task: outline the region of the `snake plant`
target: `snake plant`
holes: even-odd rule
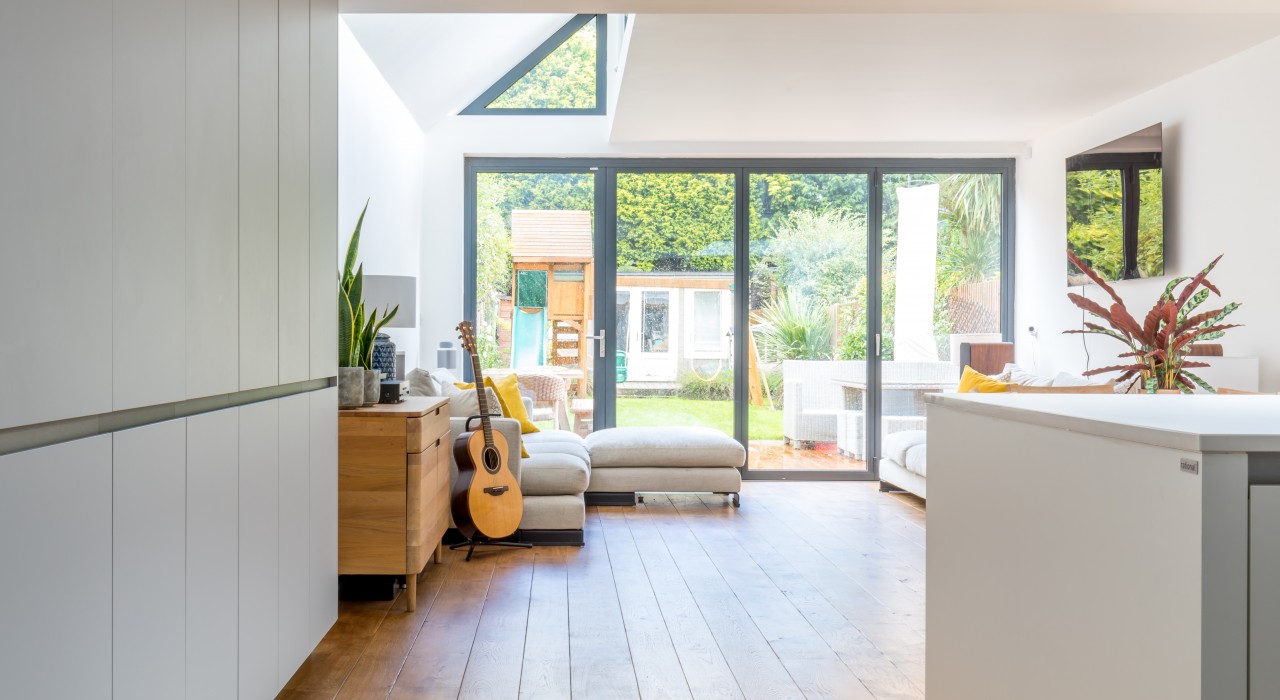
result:
[[[343,367],[361,367],[371,370],[373,345],[377,333],[398,313],[398,306],[382,313],[381,317],[376,309],[367,316],[363,298],[363,265],[356,266],[361,231],[368,204],[367,200],[349,242],[339,282],[338,307],[338,364]]]

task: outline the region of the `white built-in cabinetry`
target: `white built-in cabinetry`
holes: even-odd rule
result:
[[[199,415],[0,457],[0,662],[0,693],[3,697],[173,699],[274,697],[337,619],[337,541],[336,388]]]
[[[335,376],[337,244],[337,1],[331,0],[50,0],[8,3],[0,27],[0,85],[11,98],[0,109],[0,211],[6,212],[5,274],[0,276],[0,296],[22,302],[0,306],[0,326],[24,329],[0,342],[0,429],[154,405]]]

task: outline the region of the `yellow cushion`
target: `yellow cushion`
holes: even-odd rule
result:
[[[485,377],[485,386],[492,388],[497,396],[499,401],[502,413],[506,417],[520,421],[522,434],[540,432],[539,427],[530,420],[524,406],[523,400],[519,392],[517,376],[513,374],[509,374],[496,381],[491,377]],[[469,389],[474,388],[474,383],[454,383],[459,389]]]
[[[970,367],[965,365],[957,390],[958,393],[998,393],[1008,391],[1008,384],[978,372]]]
[[[504,416],[518,420],[521,426],[521,434],[540,432],[539,427],[530,420],[525,409],[522,397],[519,392],[517,375],[509,374],[495,382],[492,377],[485,377],[485,386],[492,388],[497,396]],[[466,383],[456,382],[455,386],[461,389],[470,389],[475,387],[474,383]],[[528,459],[529,455],[522,441],[521,446],[522,457]]]

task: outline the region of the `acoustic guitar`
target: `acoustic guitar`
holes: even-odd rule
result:
[[[471,322],[464,321],[457,326],[462,346],[471,359],[480,415],[467,418],[466,430],[454,440],[454,455],[459,475],[453,486],[451,504],[453,517],[459,531],[473,543],[478,539],[490,540],[509,536],[517,530],[523,514],[523,498],[518,484],[508,465],[508,444],[504,436],[493,429],[489,412],[488,399]],[[472,421],[479,419],[480,431],[472,430]]]

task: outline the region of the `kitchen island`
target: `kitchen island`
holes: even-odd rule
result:
[[[949,700],[1156,699],[1254,700],[1280,698],[1280,396],[1181,396],[937,394],[928,396],[927,686],[930,696]]]

